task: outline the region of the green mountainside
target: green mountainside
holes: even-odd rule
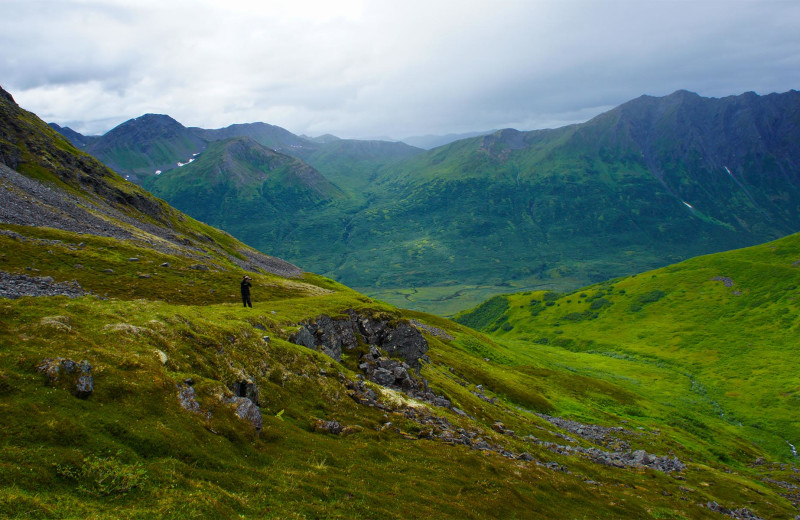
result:
[[[293,157],[275,152],[246,137],[238,137],[210,143],[206,151],[190,164],[144,179],[143,186],[156,195],[170,201],[178,209],[192,212],[195,217],[223,228],[236,229],[237,237],[249,243],[262,244],[282,242],[292,233],[306,213],[344,196],[340,190],[309,165]]]
[[[532,343],[581,357],[586,374],[602,373],[610,363],[626,366],[617,375],[617,383],[626,388],[641,388],[655,399],[674,400],[675,420],[680,423],[682,410],[689,402],[741,429],[776,453],[792,454],[800,441],[800,381],[793,361],[798,353],[800,322],[800,233],[762,245],[701,257],[642,274],[607,281],[566,294],[542,291],[500,295],[454,318],[459,322],[529,348]],[[641,375],[659,373],[645,382]]]
[[[650,518],[660,519],[787,518],[797,514],[796,468],[775,430],[734,425],[668,366],[642,365],[634,375],[625,356],[605,356],[601,368],[588,367],[589,353],[497,335],[491,337],[445,319],[376,302],[344,286],[255,251],[222,232],[190,219],[123,179],[75,148],[0,90],[0,411],[0,516],[7,518]],[[254,308],[241,308],[236,284],[246,272],[253,278]],[[727,272],[744,293],[765,291],[755,280]],[[655,302],[639,301],[644,313],[670,295]],[[246,139],[231,141],[261,154]],[[774,283],[785,274],[776,267]],[[773,350],[764,343],[765,360]]]
[[[404,296],[413,304],[448,312],[447,301],[467,301],[487,286],[494,292],[509,292],[509,287],[565,289],[670,263],[699,254],[756,244],[800,230],[800,148],[791,144],[800,142],[800,93],[796,92],[767,96],[746,95],[716,100],[681,92],[662,98],[641,97],[581,125],[535,132],[502,131],[435,149],[381,172],[373,187],[370,207],[349,219],[349,235],[360,237],[357,245],[342,238],[356,253],[343,254],[344,263],[323,272],[352,286],[386,288],[386,292],[370,293],[393,302]],[[309,254],[310,265],[324,265],[325,260]],[[441,280],[442,265],[453,275],[451,280]]]

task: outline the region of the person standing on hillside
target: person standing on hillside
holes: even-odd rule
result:
[[[250,292],[251,282],[251,278],[245,274],[241,282],[241,295],[244,307],[252,307]]]

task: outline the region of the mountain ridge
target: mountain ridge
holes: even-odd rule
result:
[[[288,212],[284,221],[292,223],[280,237],[262,235],[248,222],[248,236],[256,247],[277,252],[369,294],[397,304],[451,314],[512,287],[566,289],[675,262],[691,256],[759,243],[800,229],[800,208],[798,140],[798,92],[705,98],[684,90],[662,97],[642,96],[583,123],[555,129],[524,131],[506,129],[421,152],[383,143],[375,155],[364,142],[333,139],[323,148],[316,142],[296,153],[349,196],[311,211]],[[443,281],[437,276],[444,265],[452,276]],[[227,231],[238,233],[235,221]],[[347,146],[358,148],[351,157]]]

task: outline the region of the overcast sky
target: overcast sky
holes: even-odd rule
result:
[[[473,131],[509,127],[525,130],[577,123],[642,94],[662,96],[682,88],[717,98],[752,91],[762,94],[800,88],[800,0],[519,0],[0,0],[0,84],[25,108],[44,118],[87,134],[101,134],[125,120],[147,113],[167,113],[185,125],[216,128],[238,123],[261,121],[281,126],[297,134],[400,138],[415,135]]]

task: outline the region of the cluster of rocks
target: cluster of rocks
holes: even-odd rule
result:
[[[629,451],[607,451],[592,447],[572,446],[562,445],[552,442],[543,441],[532,436],[525,436],[523,440],[547,448],[556,453],[563,455],[571,455],[580,454],[585,456],[594,462],[608,466],[621,468],[632,467],[642,468],[647,467],[665,473],[680,472],[686,469],[685,464],[676,457],[671,458],[664,456],[659,456],[649,453],[644,450]]]
[[[363,344],[376,346],[387,353],[389,357],[402,358],[410,367],[417,368],[421,367],[420,360],[428,362],[429,358],[425,354],[428,349],[427,341],[417,329],[405,321],[395,322],[385,317],[375,318],[361,315],[350,309],[345,317],[338,318],[322,315],[308,322],[301,323],[296,333],[290,336],[290,341],[324,353],[337,361],[341,361],[343,350],[352,350],[358,348],[360,340]]]
[[[184,383],[176,385],[178,390],[178,397],[181,407],[188,411],[196,414],[205,416],[206,418],[210,418],[210,412],[203,412],[203,411],[199,403],[196,399],[196,395],[193,386],[193,382],[187,379]]]
[[[455,338],[442,329],[440,328],[425,324],[415,319],[411,319],[410,322],[412,325],[418,329],[424,330],[430,334],[436,337],[447,340],[452,340]]]
[[[606,446],[613,445],[618,448],[627,449],[630,447],[628,443],[619,439],[615,436],[622,434],[633,435],[636,433],[621,427],[606,427],[590,424],[585,424],[567,419],[563,418],[550,416],[542,413],[536,413],[537,416],[548,421],[555,426],[597,444]],[[574,442],[574,440],[564,435],[564,439]]]
[[[735,284],[733,280],[731,278],[727,277],[720,276],[716,276],[711,279],[713,281],[717,281],[722,282],[725,287],[729,288],[734,286]]]
[[[475,391],[469,392],[477,397],[491,404],[497,404],[497,397],[490,397],[484,394],[484,390],[482,385],[477,385]]]
[[[259,432],[263,426],[263,416],[257,404],[247,397],[234,396],[224,398],[223,401],[235,405],[235,413],[239,418],[248,422]]]
[[[764,520],[760,517],[759,517],[746,508],[743,508],[732,510],[720,505],[714,501],[709,501],[706,505],[707,508],[713,511],[718,512],[739,520]]]
[[[47,377],[47,384],[64,388],[72,392],[76,397],[83,398],[87,398],[92,394],[94,387],[91,373],[92,367],[87,361],[76,362],[67,358],[58,357],[56,358],[45,358],[36,368],[37,371],[43,374]]]
[[[386,411],[391,411],[391,409],[378,400],[377,394],[370,388],[365,385],[363,379],[359,379],[355,381],[349,379],[341,373],[339,375],[341,381],[348,390],[348,395],[357,403],[366,406],[372,407]]]
[[[517,454],[504,448],[499,445],[490,443],[482,432],[455,427],[445,417],[441,417],[430,414],[421,409],[408,407],[397,411],[405,417],[426,427],[418,432],[417,438],[424,439],[435,439],[450,445],[462,445],[467,446],[474,450],[495,452],[507,458],[518,460],[533,461],[533,457],[528,453]]]
[[[398,413],[411,420],[426,427],[420,430],[415,438],[437,440],[447,444],[467,446],[474,450],[495,452],[509,459],[532,461],[539,465],[555,470],[569,472],[565,467],[556,462],[543,463],[536,460],[529,452],[515,453],[497,444],[491,443],[483,433],[454,427],[446,418],[430,414],[424,408],[412,407],[394,409],[380,402],[375,392],[367,387],[362,380],[352,381],[340,374],[341,380],[350,391],[349,395],[358,403],[390,412]],[[687,467],[679,459],[659,456],[648,453],[644,450],[612,452],[594,448],[560,445],[556,443],[542,441],[532,436],[526,436],[521,440],[545,447],[556,453],[569,456],[582,455],[597,463],[620,468],[633,467],[646,467],[666,473],[683,471]],[[553,417],[552,419],[584,433],[606,442],[609,432],[628,431],[621,428],[606,428],[595,425],[580,425],[576,422]],[[495,432],[519,439],[513,430],[506,428],[502,422],[496,421],[491,427]],[[384,428],[393,426],[391,422],[387,422]],[[375,352],[371,351],[370,355],[375,357]],[[382,357],[377,357],[376,361],[380,361]],[[453,411],[464,413],[454,408]]]
[[[0,271],[0,298],[15,299],[26,296],[66,296],[72,298],[83,296],[87,294],[76,281],[64,282],[55,282],[51,276],[33,277],[22,274],[13,274],[6,272]]]
[[[234,383],[236,395],[229,397],[222,397],[221,402],[234,406],[234,412],[239,418],[248,422],[259,432],[263,426],[263,417],[257,403],[258,389],[254,383],[247,381]],[[210,419],[212,415],[210,411],[204,411],[196,398],[196,393],[193,387],[194,381],[190,378],[177,385],[179,403],[186,410]]]
[[[434,393],[428,386],[426,379],[420,383],[410,372],[411,368],[406,362],[394,360],[382,355],[377,347],[371,346],[368,353],[363,356],[359,368],[365,372],[367,379],[385,387],[404,392],[411,397],[436,406],[453,409],[451,401]]]
[[[779,494],[791,502],[796,508],[800,509],[800,487],[792,483],[773,479],[768,477],[762,478],[762,481],[783,488],[786,492],[779,492]],[[795,518],[800,520],[800,514]],[[800,480],[795,475],[794,479]]]
[[[323,432],[332,434],[337,435],[341,434],[344,430],[343,425],[337,421],[333,420],[316,420],[312,425],[312,430],[318,432]]]

